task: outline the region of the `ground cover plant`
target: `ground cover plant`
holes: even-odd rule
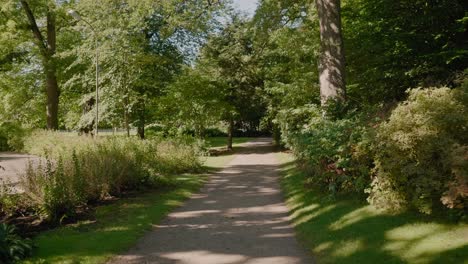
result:
[[[0,261],[3,263],[10,263],[18,261],[30,255],[32,251],[32,244],[29,239],[25,239],[19,236],[15,227],[4,223],[0,224]]]

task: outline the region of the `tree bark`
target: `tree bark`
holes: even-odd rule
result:
[[[323,106],[331,99],[337,101],[344,101],[346,96],[345,77],[345,57],[342,37],[341,14],[340,0],[315,0],[316,7],[318,15],[320,28],[321,50],[319,61],[319,73],[321,102]]]
[[[28,18],[31,30],[41,53],[46,82],[45,81],[46,86],[47,104],[46,108],[47,124],[47,129],[54,130],[58,129],[58,119],[59,97],[60,96],[56,73],[56,65],[54,60],[54,56],[56,52],[56,19],[54,7],[52,3],[49,3],[47,7],[47,40],[45,40],[38,27],[35,17],[26,0],[20,0],[21,4]]]
[[[130,137],[130,121],[129,104],[130,106],[129,90],[125,83],[124,82],[123,87],[125,87],[125,91],[123,103],[124,110],[123,115],[124,113],[124,124],[126,131],[127,137]]]
[[[46,113],[47,115],[47,129],[52,130],[58,130],[58,119],[59,97],[59,90],[56,75],[56,69],[55,65],[52,61],[48,66],[46,70],[46,79],[47,101]]]
[[[128,105],[129,104],[125,103],[124,116],[124,123],[126,131],[127,137],[130,137],[130,130],[129,117],[128,108],[127,110]]]
[[[144,125],[142,126],[138,126],[137,130],[138,134],[138,135],[140,138],[141,139],[145,139],[145,132]]]
[[[138,115],[139,115],[138,119],[139,119],[137,123],[138,123],[137,132],[141,140],[145,138],[145,121],[146,123],[145,114],[145,103],[144,99],[140,98],[139,100],[138,107]]]
[[[228,133],[227,148],[228,150],[232,150],[233,148],[233,133],[234,121],[232,115],[231,115],[229,119]]]

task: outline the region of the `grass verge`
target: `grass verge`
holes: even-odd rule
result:
[[[199,190],[206,177],[195,175],[183,175],[175,178],[175,183],[173,187],[145,193],[136,197],[124,198],[111,204],[97,207],[94,221],[83,221],[78,223],[42,233],[33,239],[36,247],[33,258],[24,261],[24,263],[83,263],[87,264],[104,263],[116,254],[126,250],[135,244],[138,239],[148,231],[172,210],[183,203],[193,193]],[[219,157],[209,157],[205,163],[206,167],[214,169],[220,168],[232,159],[234,155],[227,155]]]
[[[278,157],[283,162],[282,173],[282,184],[292,216],[293,221],[300,240],[321,264],[332,263],[377,263],[381,264],[392,263],[428,263],[433,264],[468,263],[468,225],[464,223],[457,224],[412,213],[393,215],[383,213],[364,203],[355,199],[343,197],[332,199],[323,194],[304,185],[305,177],[295,166],[292,155],[285,153],[279,153]]]
[[[227,145],[227,137],[210,137],[206,139],[206,142],[209,147],[222,147]],[[233,145],[237,145],[248,141],[252,138],[244,137],[233,137]]]

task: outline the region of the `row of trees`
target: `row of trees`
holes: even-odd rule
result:
[[[264,130],[272,133],[277,141],[290,147],[305,166],[311,181],[334,192],[350,191],[362,194],[367,191],[369,200],[376,205],[388,204],[396,208],[410,204],[427,213],[442,201],[447,207],[468,208],[466,161],[467,121],[466,79],[468,64],[468,2],[461,0],[262,0],[252,18],[231,10],[229,2],[208,0],[187,1],[115,0],[96,1],[8,0],[0,4],[0,131],[15,131],[14,124],[26,127],[68,128],[90,131],[95,121],[94,73],[95,39],[99,44],[101,103],[103,127],[136,127],[142,139],[148,126],[161,129],[163,134],[188,133],[203,137],[209,127],[225,127],[228,137],[227,147],[232,149],[232,136],[239,132]],[[72,20],[65,12],[75,8],[90,24]],[[407,93],[408,88],[425,87]]]
[[[466,11],[468,7],[463,1],[392,1],[370,0],[324,1],[303,0],[299,1],[273,1],[263,0],[252,20],[236,13],[231,15],[222,31],[212,36],[203,47],[196,63],[187,73],[195,72],[199,78],[204,78],[218,88],[207,88],[206,93],[215,93],[220,104],[211,111],[220,114],[214,109],[223,109],[222,119],[210,114],[211,122],[234,119],[234,124],[258,123],[274,132],[278,131],[279,113],[286,109],[298,109],[307,104],[325,103],[330,99],[340,104],[330,107],[363,109],[384,104],[389,106],[405,98],[405,92],[409,87],[446,85],[454,86],[456,80],[467,65]],[[210,123],[204,120],[204,126]]]
[[[321,1],[277,1],[263,0],[252,19],[236,14],[231,15],[220,32],[209,37],[194,66],[186,70],[177,82],[170,86],[168,94],[182,95],[184,91],[193,91],[177,98],[189,102],[184,109],[173,109],[186,124],[190,120],[201,130],[222,120],[228,124],[229,133],[245,124],[259,124],[273,133],[278,141],[290,147],[301,162],[310,182],[333,194],[340,192],[351,192],[365,197],[374,205],[396,210],[411,207],[425,213],[446,207],[459,216],[466,214],[467,204],[466,139],[467,109],[466,70],[468,66],[467,10],[468,4],[464,1],[407,1],[373,0]],[[205,111],[191,116],[195,108]],[[407,93],[408,88],[423,87]]]
[[[279,140],[282,113],[312,104],[323,104],[332,99],[328,105],[335,110],[372,108],[381,104],[391,105],[405,98],[408,87],[444,85],[454,86],[458,75],[467,66],[466,16],[467,5],[464,1],[304,0],[261,1],[253,19],[232,10],[226,1],[110,1],[27,1],[7,0],[0,6],[0,84],[2,121],[16,122],[28,127],[66,128],[90,131],[95,122],[94,69],[93,62],[95,58],[94,41],[98,41],[102,94],[102,125],[108,127],[137,127],[142,138],[147,125],[164,125],[167,130],[190,131],[201,137],[207,128],[223,122],[231,136],[237,130],[264,130],[273,132]],[[77,10],[93,26],[75,21],[65,12],[70,9]]]
[[[107,126],[130,128],[135,125],[143,138],[145,125],[154,122],[163,123],[169,126],[194,130],[197,135],[202,136],[204,130],[220,121],[226,121],[231,138],[235,127],[250,130],[258,130],[266,109],[267,102],[261,92],[265,78],[260,70],[264,53],[257,50],[258,38],[252,29],[252,21],[232,11],[220,2],[204,1],[194,1],[189,4],[176,1],[163,1],[156,3],[149,1],[106,1],[97,3],[93,1],[19,1],[11,0],[3,3],[1,9],[2,82],[3,120],[16,121],[30,127],[43,127],[45,122],[47,129],[72,128],[87,133],[91,131],[95,121],[96,101],[94,93],[95,74],[92,62],[96,59],[95,48],[99,49],[101,98],[101,118]],[[317,0],[316,5],[321,12],[323,54],[331,54],[329,58],[321,57],[322,95],[344,98],[344,57],[341,44],[336,49],[333,43],[341,40],[339,2],[328,4]],[[228,13],[226,25],[217,33],[211,36],[201,52],[194,68],[191,60],[200,41],[210,32],[218,26],[215,19],[223,11]],[[75,9],[91,23],[76,22],[66,14],[69,9]],[[339,66],[329,64],[337,58]],[[182,75],[175,83],[174,76]],[[184,103],[173,104],[174,99]],[[45,106],[47,115],[42,114]]]
[[[0,5],[0,72],[1,116],[2,122],[16,122],[27,127],[35,127],[79,129],[87,133],[93,125],[96,99],[93,93],[95,80],[94,68],[95,52],[95,40],[98,44],[100,66],[101,106],[103,125],[129,128],[132,125],[138,127],[140,136],[144,137],[144,126],[151,121],[154,114],[154,99],[163,94],[166,87],[185,65],[189,64],[201,40],[216,27],[216,19],[224,7],[223,3],[216,1],[118,1],[114,0],[100,1],[58,1],[52,0],[28,1],[7,0]],[[90,23],[76,22],[66,12],[71,9],[75,10]]]

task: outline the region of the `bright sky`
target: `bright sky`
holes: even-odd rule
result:
[[[254,16],[253,15],[257,6],[258,0],[233,0],[235,7],[243,11],[248,13],[250,16]]]

